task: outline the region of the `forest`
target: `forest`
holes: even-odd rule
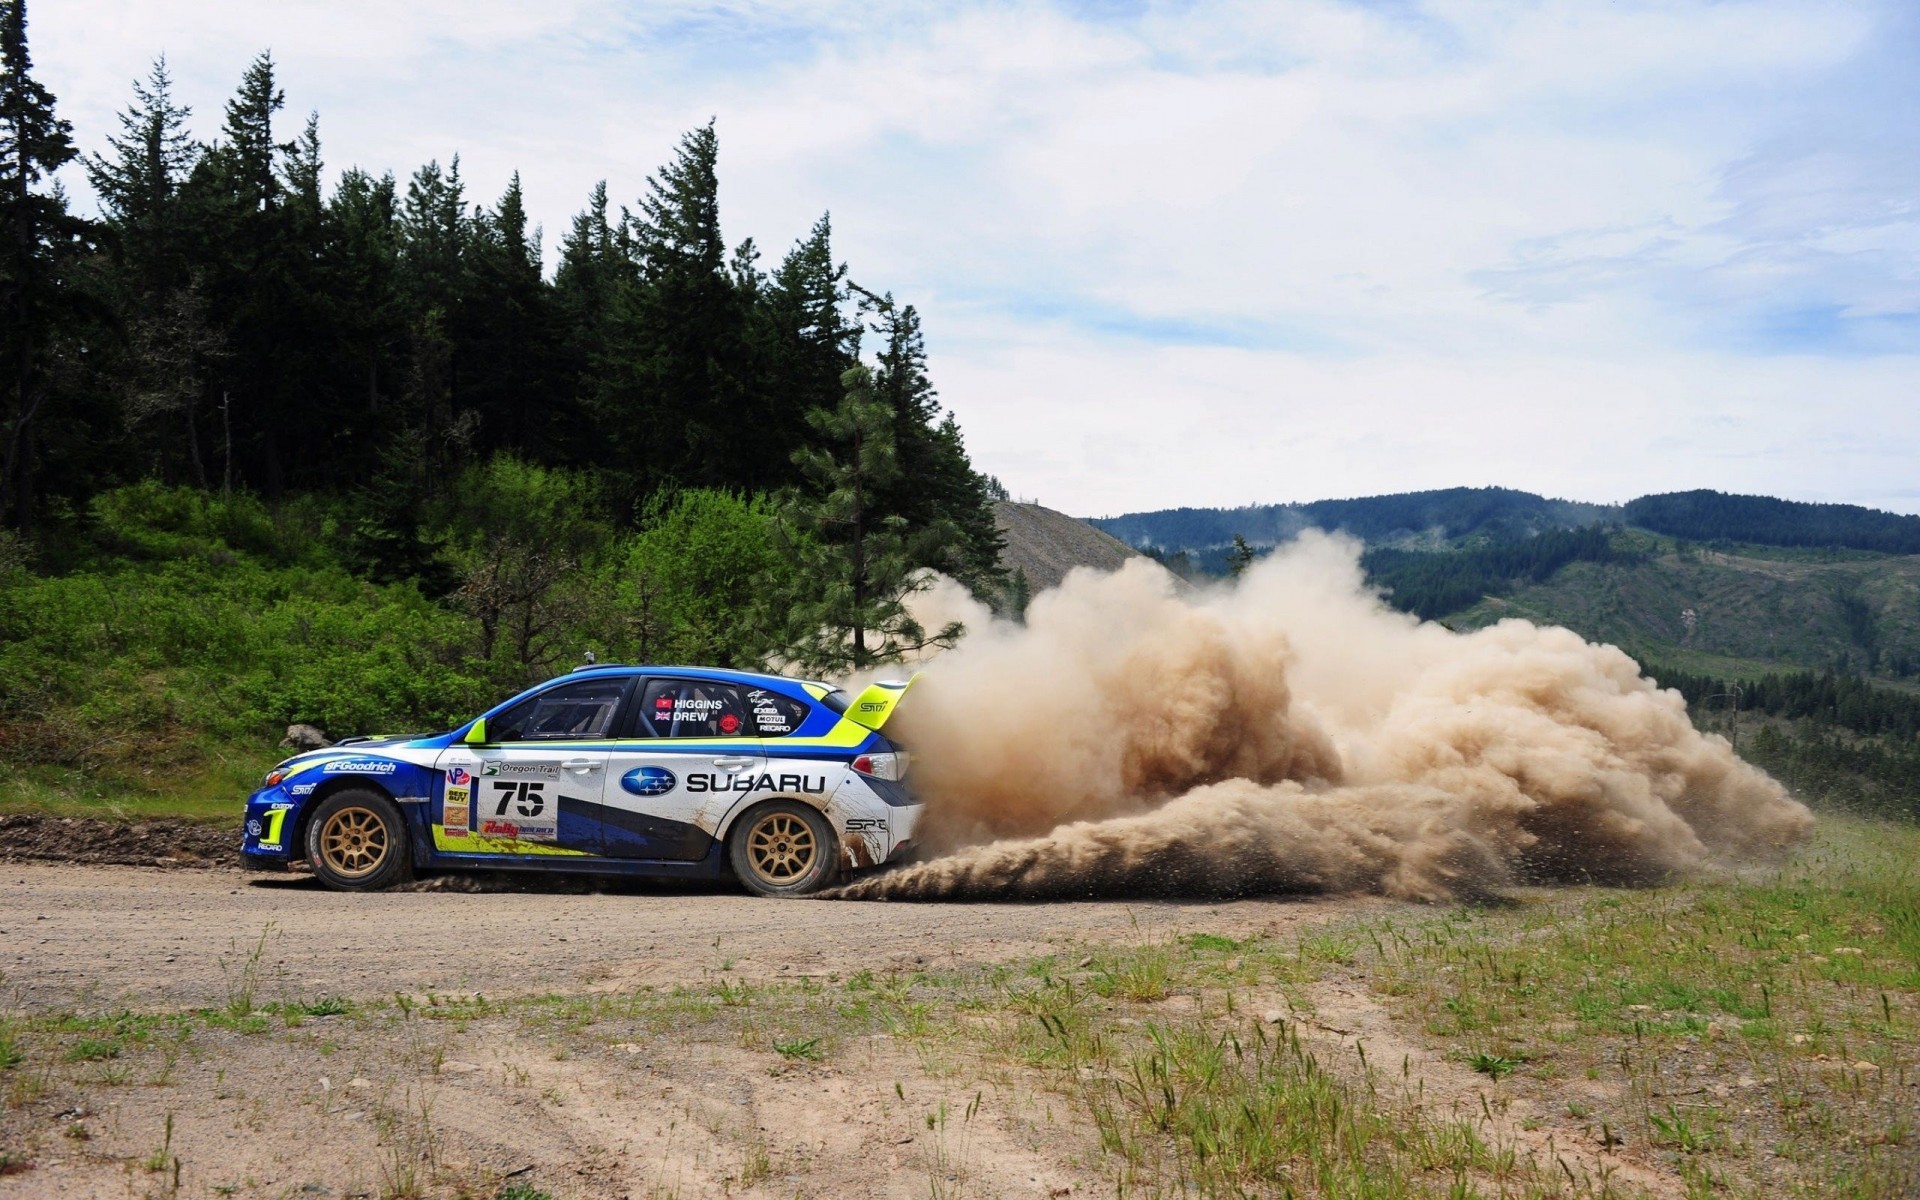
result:
[[[1629,562],[1645,557],[1640,552],[1617,545],[1610,529],[1597,525],[1575,530],[1551,530],[1522,540],[1502,541],[1449,552],[1414,551],[1383,547],[1366,550],[1360,560],[1371,584],[1383,588],[1388,604],[1426,619],[1436,619],[1468,607],[1486,597],[1504,595],[1525,582],[1543,582],[1564,566],[1577,561],[1602,563]]]
[[[1658,533],[1708,543],[1751,543],[1764,545],[1851,549],[1896,554],[1920,554],[1920,517],[1890,513],[1851,505],[1803,503],[1762,496],[1740,496],[1705,490],[1644,496],[1628,503],[1622,512],[1627,523]]]
[[[1833,672],[1784,672],[1744,679],[1719,678],[1651,664],[1647,671],[1664,686],[1679,690],[1698,719],[1733,737],[1741,753],[1799,792],[1864,811],[1911,820],[1920,819],[1920,694],[1878,686],[1859,677]]]
[[[260,53],[211,120],[180,104],[163,58],[131,86],[117,126],[82,141],[33,72],[24,0],[0,3],[0,570],[0,764],[17,768],[9,785],[62,786],[213,759],[308,720],[338,734],[446,724],[585,656],[840,671],[866,668],[959,631],[918,628],[905,602],[938,569],[993,603],[1004,600],[992,481],[973,470],[957,423],[936,398],[916,307],[856,280],[836,257],[829,215],[776,257],[721,233],[719,128],[688,130],[625,204],[602,182],[562,232],[551,265],[516,175],[496,199],[470,196],[457,154],[395,174],[326,165],[318,114],[292,121],[273,59]],[[99,209],[83,213],[55,177],[84,171]]]

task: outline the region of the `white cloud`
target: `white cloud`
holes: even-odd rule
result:
[[[684,128],[718,116],[727,232],[777,254],[827,208],[855,277],[922,306],[937,379],[985,468],[1063,508],[1092,511],[1496,482],[1600,500],[1657,487],[1720,486],[1920,508],[1905,473],[1920,443],[1907,400],[1920,380],[1920,169],[1907,149],[1920,94],[1905,89],[1916,27],[1898,6],[1806,0],[1641,4],[1443,0],[1384,7],[1316,0],[1150,4],[1140,16],[1100,21],[1035,1],[970,6],[678,3],[172,3],[41,0],[31,12],[41,68],[91,147],[153,53],[167,50],[206,135],[251,53],[273,47],[296,115],[318,107],[330,163],[406,170],[459,150],[476,199],[495,196],[517,166],[551,241],[599,177],[629,202]]]

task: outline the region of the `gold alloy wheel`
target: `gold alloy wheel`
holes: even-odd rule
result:
[[[362,878],[377,870],[385,860],[389,850],[388,833],[385,824],[375,812],[362,807],[345,807],[330,815],[322,829],[321,849],[329,867],[345,878]]]
[[[747,842],[747,857],[752,870],[764,881],[773,885],[787,885],[804,876],[814,865],[818,850],[813,830],[803,819],[790,813],[774,812],[763,817],[751,828]]]

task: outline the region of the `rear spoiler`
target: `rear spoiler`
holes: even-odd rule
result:
[[[849,719],[870,730],[879,731],[893,713],[900,699],[918,676],[916,675],[905,681],[884,681],[873,683],[852,699],[844,715]]]

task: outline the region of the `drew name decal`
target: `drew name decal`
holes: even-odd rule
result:
[[[787,793],[825,793],[827,777],[792,774],[775,775],[770,773],[756,776],[751,774],[732,776],[709,774],[688,776],[684,782],[687,792],[750,792],[763,790]]]

